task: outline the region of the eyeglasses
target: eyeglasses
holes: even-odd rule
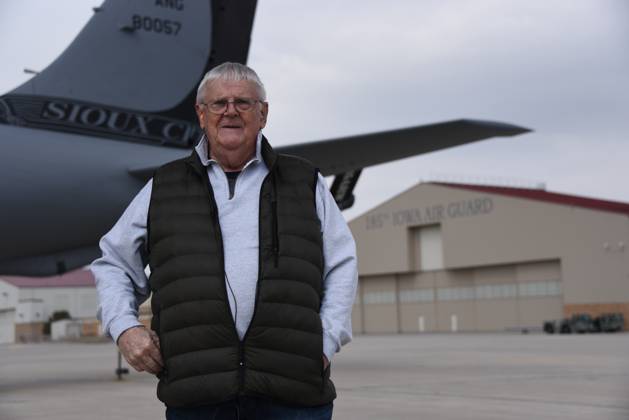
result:
[[[200,102],[200,104],[207,106],[209,111],[215,114],[223,114],[227,109],[229,103],[232,103],[238,112],[246,112],[252,109],[253,105],[258,102],[263,102],[257,99],[243,98],[235,98],[229,100],[225,99],[221,99],[213,102],[207,103]]]

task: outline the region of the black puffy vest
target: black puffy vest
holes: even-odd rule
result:
[[[158,169],[154,175],[148,225],[153,318],[151,327],[159,334],[165,368],[159,375],[158,398],[169,406],[180,407],[219,403],[240,396],[263,396],[286,404],[313,406],[328,403],[336,397],[334,386],[329,379],[329,369],[324,371],[322,326],[319,314],[322,297],[323,254],[319,220],[316,212],[315,195],[317,178],[316,171],[310,164],[299,158],[276,154],[263,138],[262,156],[270,171],[262,183],[259,207],[259,269],[253,318],[243,341],[239,340],[228,302],[225,280],[222,240],[217,208],[206,170],[194,150],[190,157],[172,162]]]

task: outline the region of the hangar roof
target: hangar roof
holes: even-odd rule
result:
[[[45,277],[38,278],[32,277],[8,276],[0,276],[0,280],[2,280],[17,287],[35,287],[39,288],[46,287],[95,287],[95,283],[94,278],[91,272],[87,270],[80,269],[57,276]]]
[[[603,200],[596,199],[564,194],[549,192],[544,190],[523,188],[466,184],[438,182],[430,182],[430,184],[470,190],[497,194],[559,204],[625,214],[629,215],[629,203]]]

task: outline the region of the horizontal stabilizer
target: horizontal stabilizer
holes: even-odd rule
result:
[[[335,182],[339,183],[337,202],[345,202],[350,208],[351,194],[362,168],[482,140],[494,137],[507,137],[530,132],[530,129],[498,122],[462,119],[458,120],[375,133],[276,147],[276,152],[302,157],[313,163],[324,176],[340,175]],[[133,168],[128,169],[130,175],[145,182],[149,180],[159,165]]]
[[[473,142],[493,137],[514,136],[532,131],[526,128],[498,122],[463,119],[414,127],[328,140],[304,143],[277,148],[279,152],[302,157],[313,163],[326,176],[349,172],[366,167]]]

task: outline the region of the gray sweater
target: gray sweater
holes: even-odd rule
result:
[[[218,208],[224,247],[225,269],[233,294],[227,286],[230,307],[240,339],[244,336],[253,314],[258,267],[258,208],[260,188],[268,169],[260,155],[261,133],[257,139],[256,154],[244,167],[236,181],[233,197],[230,197],[227,177],[218,163],[208,157],[206,141],[203,137],[196,147],[196,151],[207,170]],[[152,179],[137,195],[114,226],[99,242],[103,255],[92,263],[91,270],[95,276],[99,299],[98,317],[105,331],[115,342],[123,331],[134,326],[141,325],[138,319],[138,306],[147,299],[150,291],[145,270],[146,260],[144,251],[147,238],[147,217],[152,187]],[[352,339],[351,312],[356,290],[358,277],[355,244],[349,228],[328,189],[325,179],[319,174],[316,192],[316,206],[322,229],[324,260],[324,295],[320,313],[324,334],[324,353],[329,359]]]

